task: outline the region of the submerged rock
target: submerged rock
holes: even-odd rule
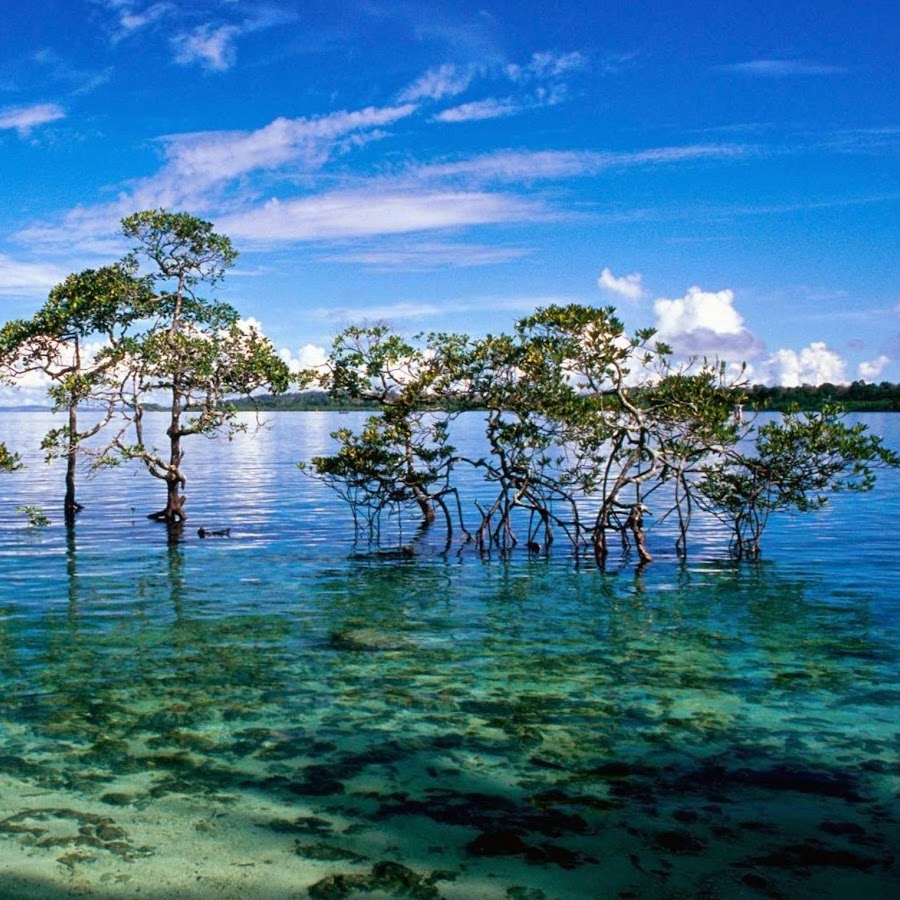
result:
[[[307,859],[323,861],[347,861],[358,862],[366,860],[366,857],[349,850],[344,849],[322,841],[311,843],[301,843],[298,839],[295,843],[294,854]]]
[[[817,841],[810,841],[800,844],[795,844],[786,846],[763,856],[755,857],[747,861],[750,865],[780,868],[803,871],[813,867],[830,867],[850,869],[866,872],[877,866],[888,868],[894,863],[894,857],[890,856],[883,859],[857,853],[851,850],[830,847]]]
[[[454,873],[434,872],[427,876],[422,876],[401,864],[391,861],[380,861],[373,866],[370,874],[337,874],[326,877],[308,888],[309,896],[318,900],[334,900],[354,896],[365,896],[377,893],[397,897],[408,897],[414,900],[439,900],[440,895],[433,883],[439,880],[449,880],[455,877]]]
[[[493,831],[482,833],[467,845],[467,852],[476,856],[525,856],[531,849],[515,831]]]
[[[380,631],[374,628],[363,627],[334,631],[329,635],[329,646],[336,650],[358,652],[379,652],[400,651],[414,649],[415,645],[401,636]]]
[[[687,831],[681,830],[672,830],[656,833],[654,843],[658,849],[678,855],[700,855],[706,850],[707,844]]]
[[[333,830],[333,825],[328,820],[315,816],[302,816],[292,820],[274,819],[258,827],[267,827],[278,833],[296,834],[320,836],[330,834]]]

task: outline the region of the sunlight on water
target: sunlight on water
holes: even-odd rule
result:
[[[358,418],[284,413],[257,436],[187,446],[189,524],[183,542],[168,546],[163,528],[144,517],[162,503],[162,487],[140,471],[110,471],[80,486],[85,509],[71,534],[60,524],[61,470],[32,457],[27,470],[0,480],[0,895],[7,897],[328,897],[379,896],[480,898],[897,896],[900,768],[900,637],[894,524],[900,516],[900,477],[887,475],[874,495],[841,497],[820,516],[789,518],[772,527],[760,565],[738,567],[724,560],[725,538],[710,527],[701,530],[688,565],[676,565],[664,527],[650,534],[658,561],[638,574],[629,563],[604,574],[559,558],[479,559],[470,552],[393,558],[353,545],[348,513],[329,492],[300,473],[295,463],[327,449],[329,430]],[[44,414],[6,414],[0,439],[16,447],[36,446],[49,423]],[[16,506],[42,506],[54,524],[33,530]],[[900,447],[900,421],[871,416],[872,428]],[[231,528],[230,538],[200,540],[198,526]],[[474,440],[475,427],[462,422],[461,440]]]

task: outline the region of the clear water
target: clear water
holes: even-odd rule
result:
[[[183,542],[170,546],[163,527],[144,518],[162,503],[161,485],[139,471],[119,470],[80,485],[85,508],[72,534],[60,522],[61,469],[28,452],[29,469],[0,479],[0,897],[353,897],[539,898],[632,897],[895,897],[900,895],[900,577],[894,528],[900,516],[900,478],[889,472],[873,495],[841,497],[821,515],[777,521],[758,566],[724,562],[725,535],[702,527],[687,565],[676,563],[664,525],[650,534],[657,561],[638,575],[629,563],[602,573],[564,558],[443,556],[424,547],[413,559],[365,553],[352,543],[347,511],[331,493],[305,478],[294,464],[328,448],[330,431],[357,418],[285,413],[272,416],[269,431],[230,442],[195,439],[187,447],[189,526]],[[0,438],[18,449],[37,445],[50,420],[45,414],[3,414]],[[870,426],[900,447],[900,417],[871,417]],[[53,524],[33,530],[15,508],[42,505]],[[231,528],[230,538],[200,540],[198,526]],[[459,440],[475,440],[477,421],[462,422]]]

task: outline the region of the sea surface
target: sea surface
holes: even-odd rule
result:
[[[122,467],[79,482],[82,511],[72,531],[62,521],[63,464],[45,464],[38,448],[50,414],[2,412],[0,439],[21,452],[28,468],[0,478],[0,892],[2,898],[112,897],[171,898],[411,897],[416,898],[888,898],[900,896],[900,474],[885,472],[873,494],[839,496],[821,513],[773,519],[759,564],[731,563],[725,534],[711,521],[701,521],[686,563],[676,560],[670,523],[652,525],[648,541],[657,561],[639,571],[626,555],[603,571],[575,563],[561,546],[548,556],[520,551],[482,559],[471,547],[444,549],[395,520],[385,543],[413,545],[415,554],[381,552],[354,538],[350,513],[334,493],[302,473],[296,463],[328,450],[334,428],[360,424],[362,414],[275,413],[264,430],[229,440],[187,439],[188,522],[180,542],[145,516],[163,506],[164,486],[137,467]],[[900,449],[900,415],[869,415],[862,420]],[[453,438],[476,452],[479,420],[474,412],[460,419]],[[20,507],[40,507],[51,524],[35,528]],[[201,540],[199,526],[231,534]]]

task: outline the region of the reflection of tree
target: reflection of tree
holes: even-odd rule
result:
[[[68,587],[69,607],[69,616],[74,626],[78,613],[77,555],[77,545],[74,519],[66,522],[66,574]]]

